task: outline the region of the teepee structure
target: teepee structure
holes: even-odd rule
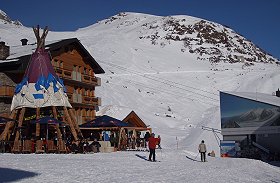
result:
[[[21,134],[23,127],[26,128],[25,121],[29,116],[35,115],[37,121],[41,117],[47,114],[52,116],[57,119],[58,117],[58,111],[63,114],[65,121],[70,126],[70,131],[75,141],[82,137],[79,127],[77,123],[66,93],[66,90],[62,80],[56,74],[52,65],[51,64],[50,55],[45,49],[44,43],[48,32],[48,26],[43,31],[43,33],[40,37],[40,29],[39,26],[33,28],[37,41],[37,49],[32,55],[26,70],[22,81],[16,86],[11,106],[11,114],[10,118],[17,120],[13,121],[7,123],[3,132],[1,135],[0,140],[12,140],[13,142],[12,152],[22,152],[24,146],[22,143]],[[36,143],[36,149],[40,150],[41,146],[40,133],[40,123],[36,123],[35,137]],[[59,148],[65,149],[65,145],[62,139],[62,135],[58,124],[55,124]]]

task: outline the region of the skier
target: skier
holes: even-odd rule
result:
[[[159,139],[155,138],[155,134],[153,133],[152,133],[150,138],[148,140],[148,144],[150,153],[149,156],[149,161],[152,161],[151,157],[152,158],[153,156],[153,160],[154,162],[156,161],[155,157],[155,153],[156,145],[158,141],[158,140]]]
[[[198,149],[200,154],[201,154],[201,160],[202,162],[206,162],[206,153],[207,151],[205,143],[204,145],[204,141],[203,139],[199,145]]]

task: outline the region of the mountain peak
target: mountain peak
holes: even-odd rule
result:
[[[16,20],[12,20],[4,11],[0,10],[0,21],[1,21],[5,24],[13,24],[18,26],[22,26],[22,23],[20,21]]]
[[[214,64],[220,62],[235,63],[239,62],[244,63],[244,66],[254,65],[254,63],[276,63],[277,59],[272,56],[249,40],[228,27],[220,24],[203,19],[185,15],[165,16],[157,16],[139,13],[126,12],[122,12],[118,14],[101,21],[96,26],[107,26],[106,29],[118,30],[119,33],[124,32],[127,34],[137,34],[138,38],[141,42],[150,42],[150,44],[161,47],[172,47],[180,45],[179,50],[186,54],[194,55],[198,60],[207,61]]]

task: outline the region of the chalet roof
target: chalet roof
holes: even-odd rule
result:
[[[129,124],[117,119],[110,116],[104,115],[102,116],[100,116],[93,120],[89,121],[88,122],[81,125],[79,126],[82,127],[88,128],[99,127],[128,127],[129,125]]]
[[[263,93],[259,93],[245,92],[237,92],[231,91],[233,92],[224,91],[220,91],[223,93],[224,93],[236,96],[243,98],[244,98],[256,101],[273,105],[278,106],[280,106],[280,97],[276,97],[278,96]]]
[[[121,106],[118,106],[108,105],[101,110],[97,112],[97,115],[102,116],[102,115],[106,115],[111,116],[117,119],[122,119],[122,121],[130,123],[132,127],[138,127],[147,128],[147,126],[141,118],[137,115],[135,111],[134,111],[129,108]]]
[[[122,120],[125,122],[131,123],[132,126],[147,128],[147,126],[139,116],[133,111],[132,111]]]
[[[46,41],[45,44],[45,49],[51,52],[60,48],[67,45],[73,44],[77,45],[80,49],[83,56],[85,58],[92,64],[92,67],[95,73],[98,74],[105,73],[105,72],[87,50],[80,42],[77,38],[68,38],[70,39],[66,39],[51,41]],[[34,53],[37,47],[37,44],[33,44],[16,46],[11,46],[10,49],[10,56],[5,60],[0,60],[0,63],[1,67],[4,65],[18,64],[19,65],[23,62],[27,63],[26,62],[26,58],[28,61],[33,51]]]

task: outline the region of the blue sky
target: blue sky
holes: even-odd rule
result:
[[[280,59],[280,48],[279,44],[280,40],[280,0],[189,0],[79,0],[50,0],[46,1],[34,0],[23,1],[13,0],[1,0],[0,9],[4,11],[13,19],[18,19],[26,26],[30,27],[38,24],[42,27],[48,25],[52,31],[71,31],[94,24],[98,21],[107,18],[120,12],[134,12],[165,16],[172,15],[189,15],[213,21],[230,27],[275,57]]]

